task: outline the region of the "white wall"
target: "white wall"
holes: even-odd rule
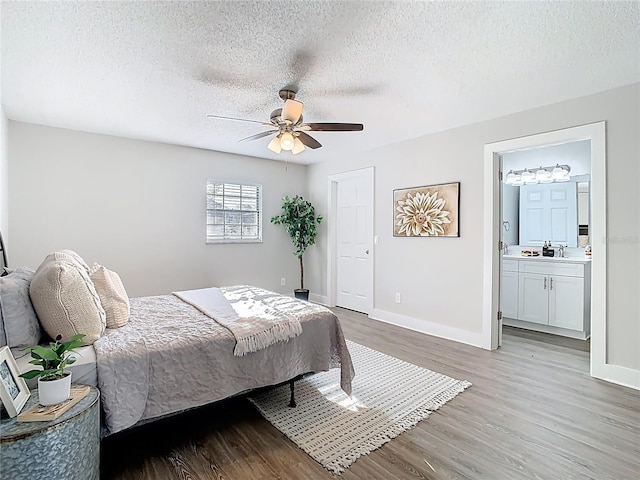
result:
[[[640,143],[637,138],[640,127],[640,83],[597,94],[418,138],[349,158],[336,158],[311,166],[309,172],[309,197],[320,211],[326,211],[328,175],[373,165],[375,169],[375,234],[379,236],[379,244],[375,247],[374,276],[374,307],[389,314],[389,318],[411,319],[414,324],[421,322],[435,333],[443,329],[470,343],[469,338],[477,338],[482,330],[483,226],[483,150],[485,144],[604,120],[607,124],[607,208],[608,238],[592,240],[608,244],[608,362],[640,371],[640,350],[637,346],[640,335],[640,210]],[[392,233],[392,191],[398,188],[450,182],[461,181],[460,238],[393,238]],[[310,288],[326,295],[326,268],[309,274]],[[310,257],[320,256],[327,250],[324,234]],[[402,304],[394,303],[394,292],[402,292]],[[322,268],[322,262],[316,257],[313,261]]]
[[[8,121],[3,106],[0,112],[0,232],[2,232],[5,243],[8,247]]]
[[[306,193],[306,167],[278,162],[202,150],[40,126],[10,121],[8,130],[10,179],[9,186],[9,222],[11,241],[8,251],[11,264],[37,267],[46,254],[57,249],[68,248],[75,250],[89,263],[98,262],[119,273],[130,296],[150,295],[210,286],[249,283],[276,291],[291,293],[299,277],[298,263],[290,240],[283,228],[271,224],[268,218],[280,212],[281,196]],[[205,203],[207,178],[255,182],[263,184],[263,244],[205,244]],[[280,287],[280,277],[287,278],[287,287]]]

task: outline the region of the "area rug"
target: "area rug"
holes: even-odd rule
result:
[[[356,373],[353,383],[353,393],[350,398],[341,390],[339,368],[312,375],[296,382],[295,392],[297,408],[288,408],[290,391],[287,385],[252,395],[248,398],[266,419],[315,460],[330,471],[340,474],[358,458],[373,451],[413,426],[470,386],[469,382],[461,381],[397,359],[353,342],[347,341]]]

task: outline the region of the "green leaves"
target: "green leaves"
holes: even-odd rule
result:
[[[305,250],[310,246],[315,244],[317,233],[316,224],[320,224],[324,218],[315,215],[315,210],[312,204],[300,196],[296,195],[295,197],[291,198],[287,196],[283,197],[282,214],[271,217],[271,224],[283,224],[292,241],[295,249],[294,255],[300,259],[301,281],[301,288],[304,288],[304,276],[303,271],[302,256]]]
[[[316,224],[320,224],[323,219],[321,216],[316,217],[314,208],[311,203],[300,196],[296,195],[295,197],[291,198],[287,196],[283,197],[283,202],[282,207],[283,213],[272,217],[270,221],[274,224],[282,224],[291,238],[296,250],[293,254],[300,258],[307,248],[315,243],[317,233]]]
[[[58,343],[62,336],[58,335],[55,342],[50,342],[48,348],[40,345],[36,345],[29,348],[32,359],[29,363],[35,365],[40,366],[41,370],[31,370],[20,375],[22,378],[31,379],[39,376],[43,379],[51,380],[61,378],[65,375],[64,368],[77,360],[73,357],[68,355],[83,344],[81,340],[86,334],[78,334],[71,337],[66,343]]]

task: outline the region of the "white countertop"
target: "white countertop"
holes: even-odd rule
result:
[[[587,263],[591,262],[591,258],[581,257],[546,257],[541,254],[535,257],[531,256],[523,256],[519,254],[503,254],[503,259],[522,260],[532,261],[553,262],[578,263]]]

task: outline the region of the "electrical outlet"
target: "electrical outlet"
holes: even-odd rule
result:
[[[395,302],[397,303],[401,303],[401,295],[400,293],[396,293],[395,296]]]
[[[281,286],[286,286],[286,279],[287,278],[283,277],[281,279]]]

